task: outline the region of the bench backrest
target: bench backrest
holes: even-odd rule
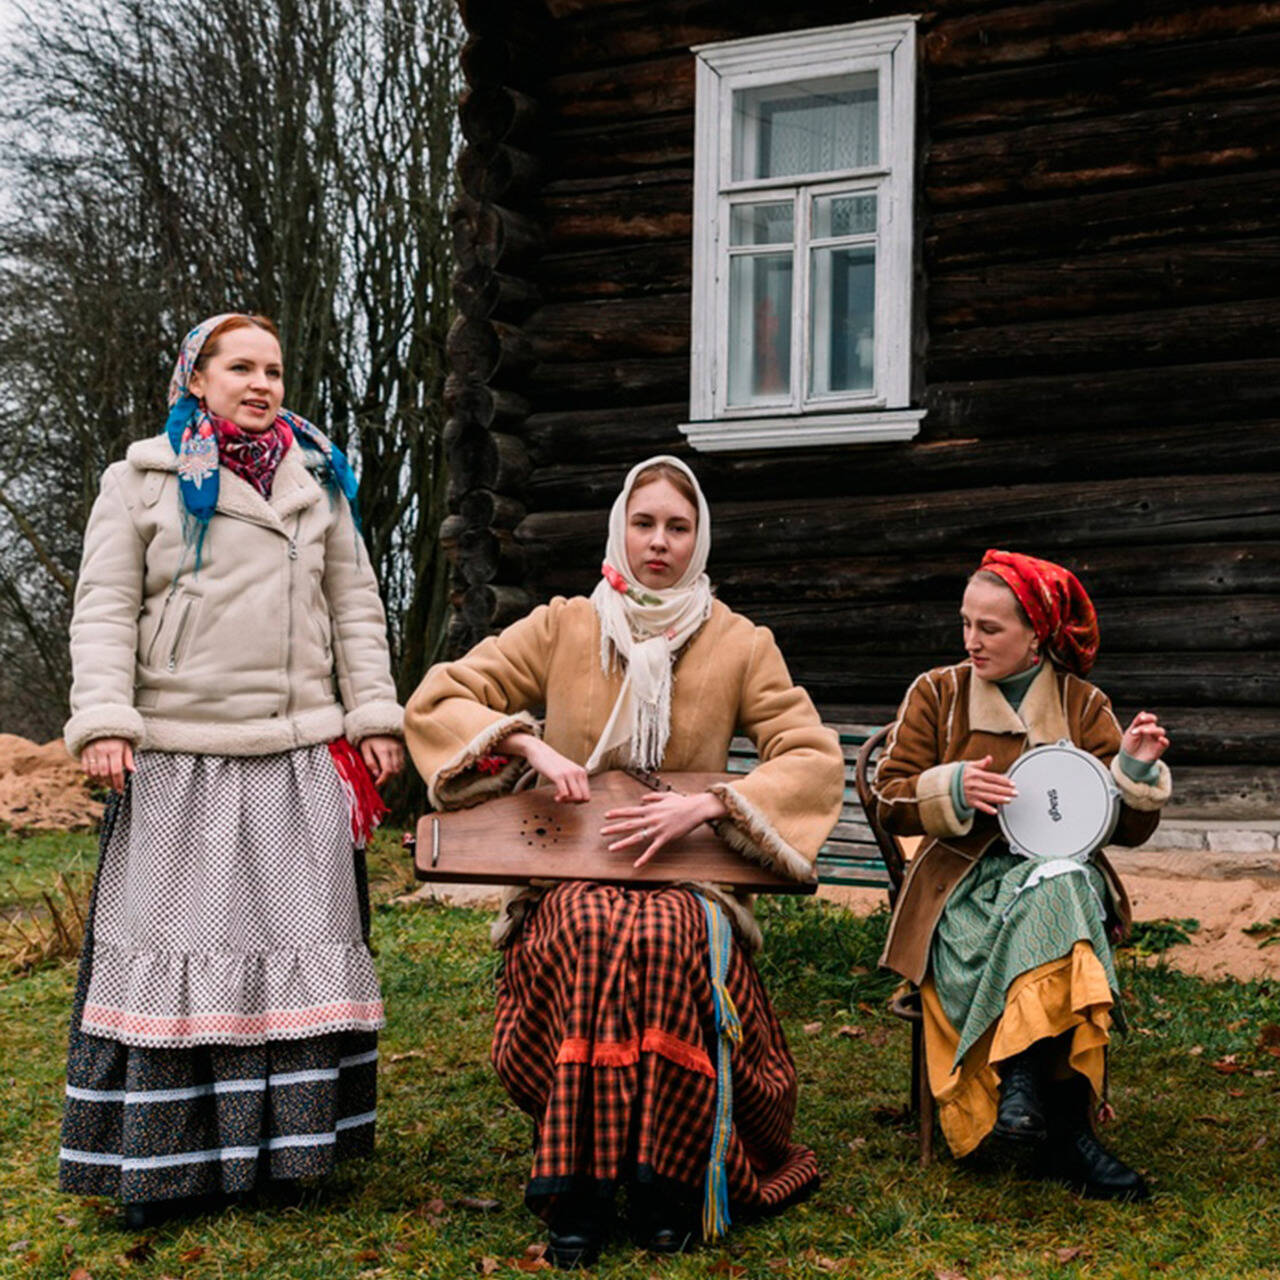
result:
[[[818,856],[819,882],[827,884],[884,888],[892,903],[902,879],[902,858],[894,837],[874,822],[874,812],[869,805],[869,781],[876,757],[889,730],[872,726],[847,725],[837,726],[845,765],[845,789],[840,819]],[[731,745],[727,771],[746,774],[759,762],[754,747],[746,738],[735,738]]]

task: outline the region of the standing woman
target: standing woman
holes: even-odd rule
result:
[[[1017,792],[1005,772],[1024,751],[1066,738],[1107,765],[1123,800],[1113,843],[1138,846],[1152,835],[1172,788],[1168,768],[1160,761],[1169,741],[1156,716],[1143,711],[1122,731],[1106,695],[1085,680],[1097,654],[1100,633],[1092,603],[1074,574],[1057,564],[1014,553],[989,550],[965,589],[961,613],[967,662],[926,672],[909,687],[878,767],[873,787],[880,819],[899,835],[925,835],[897,901],[882,963],[920,986],[928,1070],[944,1133],[955,1156],[967,1155],[990,1133],[1035,1151],[1041,1172],[1095,1198],[1142,1200],[1149,1194],[1142,1178],[1098,1143],[1089,1118],[1104,1089],[1109,1028],[1119,994],[1109,939],[1130,924],[1130,910],[1122,885],[1101,851],[1086,863],[1043,865],[1014,855],[1001,835],[996,814]]]
[[[719,1235],[733,1211],[768,1212],[805,1193],[818,1181],[815,1154],[791,1140],[797,1076],[786,1042],[750,956],[762,943],[749,901],[704,886],[630,890],[582,881],[508,894],[492,937],[506,950],[492,1051],[495,1068],[511,1096],[534,1120],[535,1153],[525,1201],[550,1222],[550,1256],[559,1266],[589,1263],[609,1229],[615,1187],[625,1182],[633,1232],[652,1252],[676,1252],[695,1234]],[[526,766],[554,785],[557,802],[586,802],[594,771],[630,766],[667,771],[723,771],[731,738],[743,732],[755,741],[761,764],[742,779],[691,795],[661,793],[607,815],[602,838],[660,864],[664,847],[708,821],[742,855],[803,881],[840,812],[844,771],[838,741],[791,678],[771,634],[714,600],[704,571],[710,542],[709,510],[691,470],[674,458],[656,456],[632,469],[612,509],[602,579],[590,598],[557,598],[455,662],[433,667],[408,703],[407,742],[436,809],[473,805],[510,789]]]
[[[169,389],[171,412],[161,435],[132,445],[125,460],[107,469],[86,530],[71,633],[74,680],[65,740],[91,779],[116,789],[104,814],[101,853],[72,1019],[59,1176],[65,1192],[117,1196],[133,1227],[264,1184],[325,1174],[341,1159],[370,1152],[374,1137],[376,1042],[384,1010],[368,946],[363,845],[384,810],[375,788],[402,768],[401,714],[390,675],[384,613],[355,517],[356,481],[345,458],[316,427],[283,408],[283,361],[274,325],[263,316],[212,316],[186,335]]]

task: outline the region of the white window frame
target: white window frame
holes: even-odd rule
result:
[[[848,442],[902,440],[915,437],[926,411],[910,403],[914,203],[916,15],[902,16],[695,47],[696,89],[690,421],[679,426],[695,449],[706,451],[791,447]],[[763,180],[732,180],[732,103],[736,90],[872,71],[878,74],[879,166]],[[873,385],[869,392],[810,395],[809,207],[814,194],[876,194],[877,204]],[[732,204],[766,201],[770,194],[794,198],[791,392],[774,403],[735,407],[728,404],[728,325],[729,221]]]

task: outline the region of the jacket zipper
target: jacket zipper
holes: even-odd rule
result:
[[[144,658],[144,664],[150,665],[158,644],[162,635],[167,615],[173,599],[179,588],[176,581],[170,588],[166,595],[162,606],[160,618]]]
[[[287,553],[288,562],[286,587],[287,609],[286,647],[285,656],[286,699],[285,710],[286,717],[292,713],[293,705],[293,683],[291,677],[293,631],[294,627],[294,567],[299,557],[298,542],[302,516],[300,512],[296,518],[293,535],[288,538]]]
[[[188,599],[185,604],[176,629],[171,645],[167,663],[167,668],[170,673],[176,672],[178,653],[192,609],[192,602]]]

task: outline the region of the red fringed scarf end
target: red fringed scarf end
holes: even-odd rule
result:
[[[348,803],[353,844],[361,848],[366,846],[371,835],[389,811],[374,785],[368,769],[359,753],[345,738],[339,738],[327,744]]]

